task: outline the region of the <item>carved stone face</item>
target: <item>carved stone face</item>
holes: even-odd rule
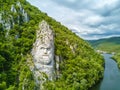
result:
[[[33,46],[31,53],[33,57],[34,67],[34,72],[36,73],[35,75],[36,81],[40,81],[38,79],[39,75],[41,77],[42,75],[38,73],[42,72],[45,73],[48,77],[49,80],[52,80],[54,76],[54,36],[53,32],[49,26],[45,21],[42,21],[40,25],[39,26],[40,29],[37,31],[37,36],[36,36],[37,38]]]
[[[34,60],[37,64],[38,66],[38,63],[42,65],[50,65],[53,60],[54,62],[54,39],[52,30],[51,30],[47,24],[48,23],[43,22],[45,23],[40,25],[41,31],[38,31],[37,35],[37,39],[34,45],[33,54],[34,54],[33,57],[34,55]]]
[[[36,52],[35,57],[36,62],[41,63],[39,64],[47,65],[51,63],[53,61],[54,57],[53,52],[54,54],[54,48],[49,42],[48,44],[44,44],[40,45],[36,48]]]

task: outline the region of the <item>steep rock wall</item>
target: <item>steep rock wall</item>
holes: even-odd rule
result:
[[[28,22],[29,21],[29,17],[27,13],[22,6],[23,5],[19,2],[16,2],[16,4],[12,4],[10,10],[8,11],[10,12],[0,11],[0,24],[2,24],[3,29],[9,30],[15,25],[13,24],[18,24],[19,25],[24,22]],[[15,8],[18,7],[18,9]],[[18,16],[13,16],[16,15]],[[13,14],[10,14],[11,13]]]
[[[33,59],[34,67],[31,69],[34,75],[34,76],[37,86],[39,86],[39,88],[42,88],[42,84],[47,80],[45,79],[52,80],[54,79],[55,70],[54,69],[54,36],[53,32],[50,28],[48,24],[44,21],[43,20],[39,26],[39,30],[37,30],[37,35],[36,39],[37,38],[34,44],[33,43],[33,47],[31,53],[33,57]]]

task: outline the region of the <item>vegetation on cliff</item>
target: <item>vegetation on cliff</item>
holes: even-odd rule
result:
[[[0,3],[0,34],[0,89],[3,90],[34,90],[36,86],[35,84],[33,75],[28,66],[28,64],[27,59],[30,54],[32,48],[36,38],[36,30],[38,29],[38,25],[42,20],[46,20],[54,31],[55,41],[55,55],[59,57],[60,61],[59,66],[60,64],[60,68],[58,72],[56,69],[57,76],[56,80],[51,82],[52,81],[47,81],[45,84],[45,88],[49,90],[67,90],[65,89],[72,90],[86,90],[94,85],[103,75],[104,67],[103,69],[104,62],[103,58],[93,50],[89,44],[85,41],[73,33],[67,28],[60,23],[56,21],[45,13],[42,12],[35,7],[30,5],[29,3],[24,0],[17,1],[15,0],[1,0]],[[29,20],[25,22],[25,18],[23,11],[24,10],[28,15]],[[14,6],[14,10],[10,11],[12,6]],[[10,28],[7,27],[10,26]]]
[[[112,58],[117,62],[119,69],[120,67],[120,53],[115,54]]]

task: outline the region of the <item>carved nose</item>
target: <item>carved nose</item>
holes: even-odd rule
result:
[[[46,50],[45,48],[44,53],[47,54],[47,49]]]

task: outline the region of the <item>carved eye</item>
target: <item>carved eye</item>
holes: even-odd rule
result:
[[[50,50],[50,48],[47,48],[47,50]]]
[[[44,49],[44,47],[39,48],[42,49]]]

